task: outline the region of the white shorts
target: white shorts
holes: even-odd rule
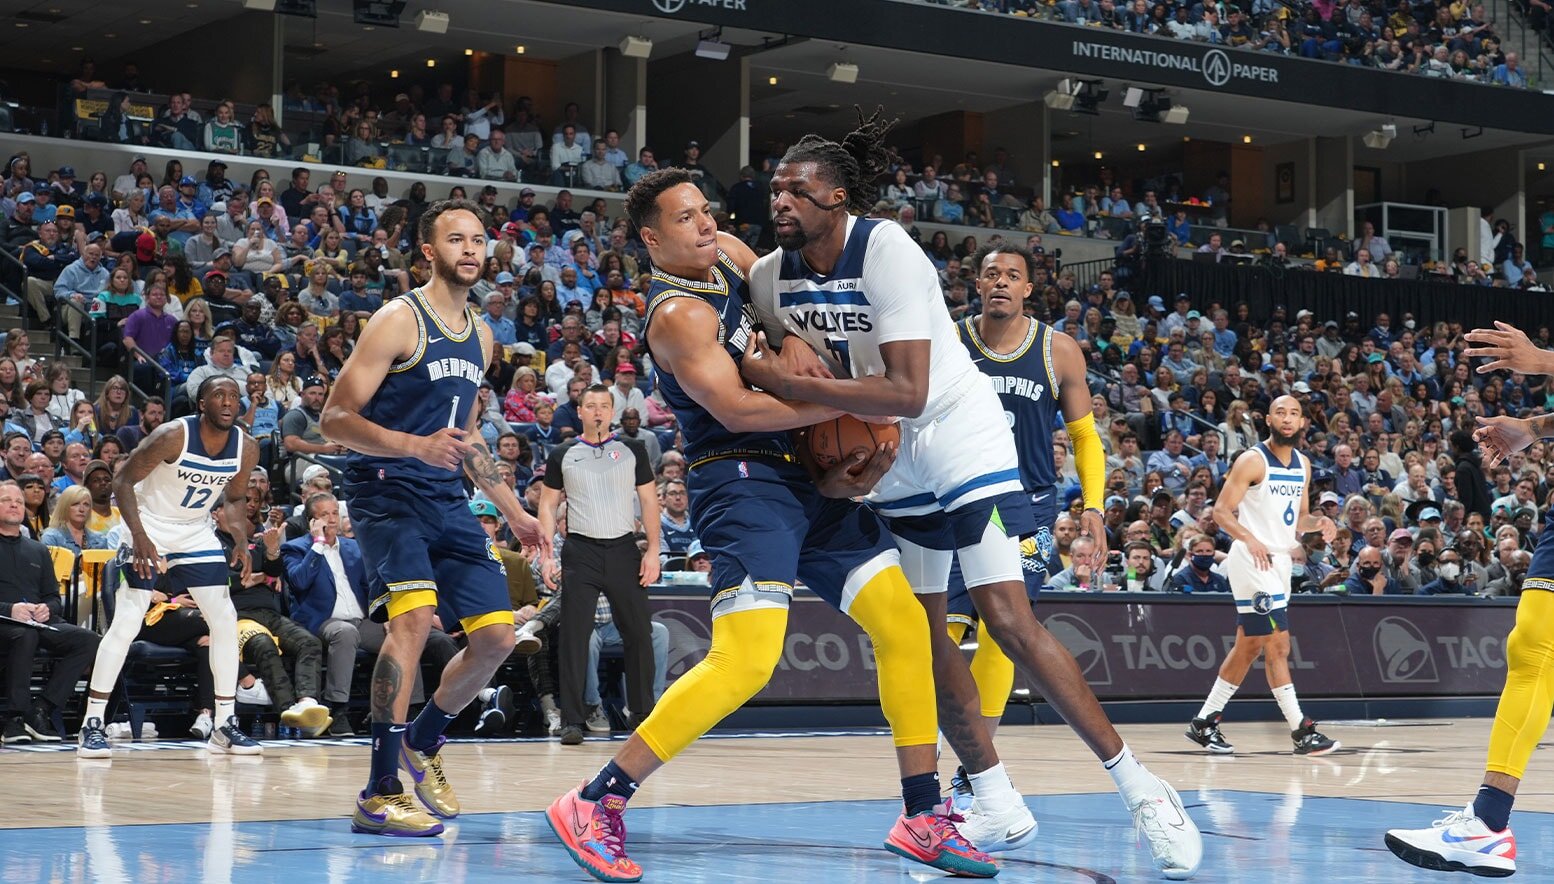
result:
[[[979,372],[917,419],[900,423],[901,443],[895,464],[867,499],[886,522],[902,551],[902,566],[915,591],[922,593],[944,592],[947,588],[952,554],[958,556],[967,587],[1003,582],[1024,582],[1018,540],[1037,531],[1028,496],[1023,490],[1014,438],[989,379]]]
[[[158,520],[153,514],[142,511],[141,521],[148,537],[160,556],[165,560],[169,584],[174,594],[193,587],[228,585],[228,557],[215,534],[214,525],[209,519],[197,522],[174,522]],[[130,534],[128,528],[121,525],[116,531],[119,537],[121,570],[124,581],[136,589],[151,589],[156,581],[139,577],[130,566]]]
[[[1287,607],[1290,589],[1292,559],[1288,554],[1270,553],[1271,567],[1267,570],[1259,569],[1243,543],[1236,541],[1232,545],[1224,564],[1224,570],[1231,588],[1239,614],[1264,614]]]

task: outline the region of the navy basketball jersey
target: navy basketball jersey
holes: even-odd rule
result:
[[[957,326],[961,342],[969,352],[975,366],[989,377],[1005,410],[1005,417],[1015,436],[1021,478],[1025,490],[1034,492],[1050,488],[1058,482],[1053,456],[1053,434],[1059,420],[1059,385],[1052,358],[1052,329],[1044,323],[1031,318],[1028,334],[1013,352],[1005,354],[993,351],[978,335],[974,316],[966,316]]]
[[[382,427],[416,436],[429,436],[446,427],[468,428],[472,409],[476,406],[486,358],[478,335],[478,318],[473,308],[466,307],[463,329],[457,331],[446,326],[418,288],[398,297],[409,306],[417,322],[417,345],[411,356],[390,368],[378,390],[361,411],[363,417]],[[347,460],[348,477],[354,482],[393,480],[462,489],[462,473],[433,467],[415,458],[380,457],[351,453]]]
[[[736,363],[740,361],[755,326],[754,310],[749,306],[748,282],[729,257],[720,250],[709,281],[692,281],[658,271],[652,274],[642,340],[651,341],[648,332],[656,309],[673,298],[686,297],[700,299],[712,307],[719,316],[718,340]],[[729,430],[682,388],[672,374],[660,367],[656,370],[657,382],[666,402],[674,413],[684,438],[685,456],[692,465],[711,457],[741,455],[787,457],[792,453],[786,434],[760,433],[739,433]]]

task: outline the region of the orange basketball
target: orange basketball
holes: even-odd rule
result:
[[[816,465],[823,470],[832,468],[859,450],[872,451],[885,442],[900,443],[900,432],[897,424],[871,424],[847,414],[837,418],[811,426],[804,432],[809,453]]]

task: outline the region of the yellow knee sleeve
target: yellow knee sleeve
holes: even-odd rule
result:
[[[962,641],[969,627],[964,623],[951,621],[947,623],[947,633],[958,646]]]
[[[660,760],[667,762],[731,713],[739,708],[766,685],[782,654],[787,618],[786,608],[766,608],[729,613],[713,620],[710,650],[705,658],[668,688],[637,733]]]
[[[929,629],[926,614],[899,567],[892,566],[880,572],[862,587],[846,613],[869,635],[874,649],[882,711],[891,727],[895,746],[904,747],[937,743],[937,716]]]
[[[1507,676],[1491,733],[1486,770],[1520,778],[1549,723],[1554,702],[1554,591],[1524,590],[1517,607],[1516,624],[1506,643]]]
[[[978,645],[970,665],[970,670],[977,686],[981,704],[981,713],[984,717],[1002,718],[1014,682],[1015,670],[1014,664],[995,642],[986,626],[982,624],[979,628]]]

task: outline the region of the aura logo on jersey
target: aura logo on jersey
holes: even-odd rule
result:
[[[1105,645],[1092,627],[1081,617],[1068,613],[1057,613],[1045,619],[1043,623],[1047,630],[1065,646],[1074,657],[1087,681],[1092,684],[1110,685],[1112,679]]]
[[[1411,621],[1400,616],[1387,616],[1378,621],[1371,637],[1381,680],[1387,683],[1439,682],[1439,675],[1432,650],[1422,631]]]

